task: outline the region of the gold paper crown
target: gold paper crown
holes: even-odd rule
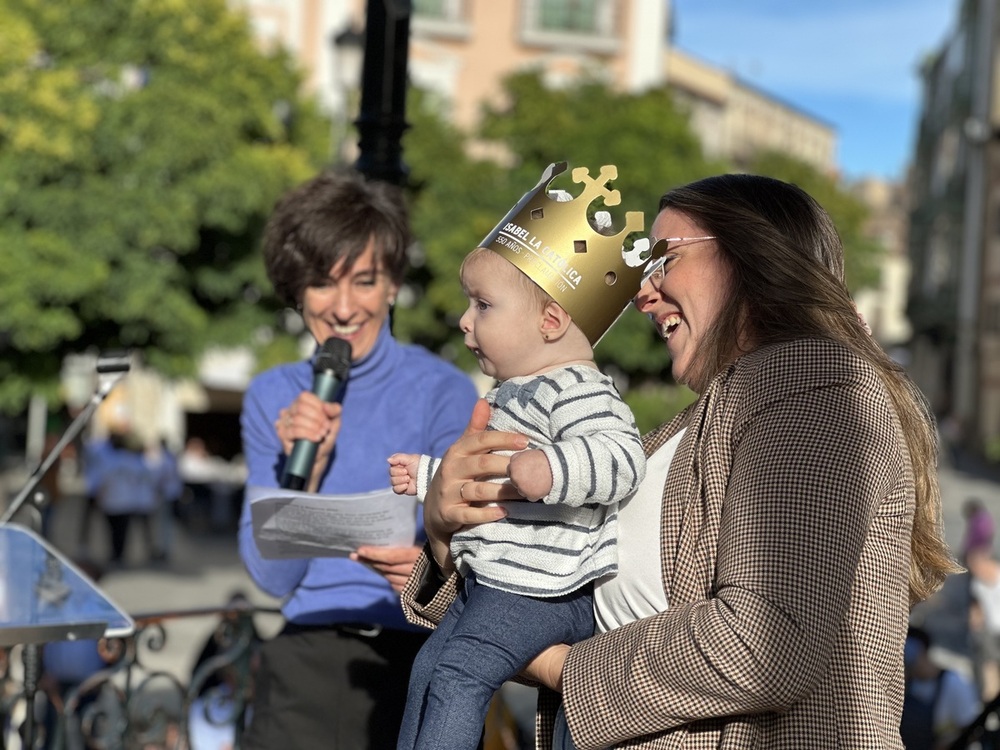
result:
[[[574,168],[572,180],[585,186],[578,198],[560,202],[549,197],[545,189],[554,177],[566,171],[566,162],[558,162],[548,166],[536,186],[526,193],[479,245],[498,253],[515,265],[566,310],[594,346],[618,318],[639,290],[644,268],[651,258],[648,239],[637,240],[627,253],[622,246],[627,235],[644,229],[643,212],[627,212],[625,226],[619,233],[608,235],[597,232],[587,215],[589,206],[599,197],[609,206],[619,205],[621,198],[619,191],[607,189],[607,182],[617,177],[616,165],[602,166],[598,179],[591,178],[587,167]]]

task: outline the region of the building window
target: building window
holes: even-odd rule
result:
[[[413,0],[413,16],[442,21],[455,22],[464,21],[464,0]]]
[[[538,28],[545,31],[599,33],[597,14],[599,0],[539,0],[538,11]]]
[[[573,46],[596,47],[605,52],[613,51],[619,43],[619,0],[525,0],[523,5],[522,30],[522,39],[525,43],[546,46]]]
[[[417,37],[424,36],[457,39],[467,39],[470,32],[468,19],[467,0],[414,0],[412,7],[412,29]]]

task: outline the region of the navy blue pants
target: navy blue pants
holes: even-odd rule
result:
[[[463,590],[418,654],[411,673],[407,702],[399,737],[398,750],[473,750],[477,747],[491,698],[504,682],[518,674],[529,661],[548,646],[559,643],[572,644],[593,635],[592,584],[561,597],[537,598],[514,594],[477,584],[473,574],[466,579]]]

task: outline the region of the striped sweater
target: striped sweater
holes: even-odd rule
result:
[[[481,584],[513,593],[539,597],[552,597],[566,594],[597,578],[617,573],[616,537],[618,503],[631,495],[645,474],[645,459],[634,417],[609,378],[590,366],[569,366],[537,376],[508,379],[485,395],[493,408],[488,429],[523,433],[529,438],[529,448],[542,450],[548,459],[553,478],[551,493],[539,502],[505,502],[508,516],[500,521],[480,525],[455,534],[450,547],[458,570],[464,577],[471,569]],[[422,455],[418,475],[418,496],[422,499],[440,460]]]

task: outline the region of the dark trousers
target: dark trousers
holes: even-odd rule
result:
[[[548,646],[559,643],[573,644],[591,636],[594,628],[592,586],[588,584],[565,596],[538,598],[514,594],[477,584],[475,575],[466,578],[464,587],[418,656],[411,675],[409,697],[397,748],[403,750],[474,750],[479,742],[490,701],[504,682],[517,675],[530,660]]]
[[[427,633],[385,630],[374,636],[366,636],[349,627],[301,627],[290,623],[274,638],[262,644],[260,652],[261,661],[256,677],[250,724],[244,736],[242,746],[246,750],[382,750],[395,747],[405,702],[410,672],[414,658],[427,637]]]
[[[78,538],[78,556],[89,557],[89,546],[91,518],[100,515],[98,503],[96,495],[88,494],[85,499],[83,511],[83,517],[80,524]]]
[[[111,553],[110,560],[114,563],[120,563],[124,561],[129,528],[132,524],[133,519],[143,526],[144,535],[147,551],[152,555],[155,551],[150,514],[142,513],[126,513],[122,514],[110,514],[106,516],[109,525],[111,546]]]
[[[111,551],[110,556],[110,561],[115,563],[123,561],[128,530],[131,520],[131,514],[111,514],[107,515],[107,521],[109,526]]]

